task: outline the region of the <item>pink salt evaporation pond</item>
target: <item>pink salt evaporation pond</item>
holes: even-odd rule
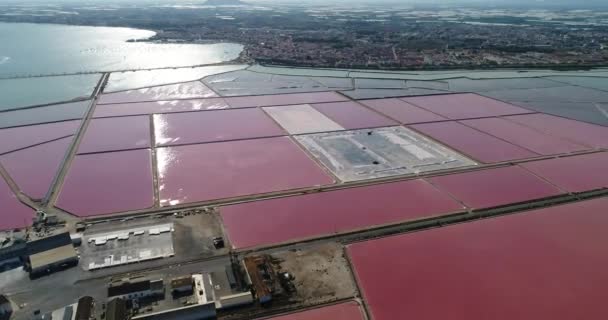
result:
[[[509,120],[529,127],[538,130],[545,132],[558,137],[570,140],[577,143],[582,144],[596,148],[608,148],[608,127],[601,126],[578,121],[550,115],[544,114],[535,114],[531,115],[510,116],[505,118]]]
[[[149,149],[81,155],[75,157],[64,182],[56,204],[60,208],[81,217],[101,215],[150,208],[154,205],[154,195],[151,162],[151,153]]]
[[[75,134],[79,127],[81,121],[77,120],[75,121],[68,121],[53,123],[38,125],[34,125],[19,127],[4,129],[0,130],[0,154],[9,152],[46,142],[66,137]]]
[[[0,203],[2,207],[0,211],[0,230],[9,230],[17,228],[23,228],[32,225],[34,216],[34,210],[21,203],[5,181],[0,176]]]
[[[557,137],[502,118],[487,118],[483,119],[477,119],[460,121],[460,123],[484,132],[513,144],[542,155],[550,155],[575,152],[590,149],[590,148],[580,144],[577,144],[568,140]]]
[[[84,136],[79,146],[78,154],[112,151],[149,148],[151,143],[150,120],[150,116],[131,116],[129,117],[123,117],[96,119],[91,120],[88,126]]]
[[[608,188],[608,152],[597,153],[565,157],[524,163],[519,165],[522,167],[569,192],[582,192],[605,188]]]
[[[512,144],[472,128],[466,126],[457,122],[452,121],[450,122],[441,122],[411,125],[410,127],[432,138],[480,161],[486,163],[494,163],[538,157],[540,155],[521,147]]]
[[[244,248],[275,244],[305,239],[408,221],[439,216],[462,211],[464,208],[450,197],[423,180],[412,180],[400,182],[326,192],[239,204],[223,207],[220,210],[224,224],[234,248]]]
[[[607,315],[604,293],[608,288],[608,252],[605,245],[608,241],[608,197],[592,200],[439,228],[353,244],[347,249],[363,297],[373,320],[417,319],[422,320],[451,319],[492,319],[496,320],[531,319],[569,320],[574,319],[604,319]]]
[[[156,144],[161,146],[187,144],[222,141],[280,136],[286,134],[274,121],[261,110],[257,108],[250,108],[246,109],[225,110],[208,112],[185,113],[154,115],[155,138]]]
[[[226,109],[231,107],[221,98],[211,98],[209,99],[179,100],[159,101],[148,102],[114,104],[106,105],[97,105],[95,110],[94,117],[110,117],[117,116],[140,115],[158,114],[197,111],[202,111]]]
[[[522,168],[515,166],[506,167],[453,174],[429,178],[426,179],[440,189],[450,194],[462,202],[469,207],[477,209],[495,207],[514,203],[518,203],[555,196],[565,193],[565,192],[535,176]]]
[[[333,183],[332,179],[312,160],[287,137],[277,137],[259,139],[157,148],[161,206],[164,206],[244,196],[263,193],[325,185]]]
[[[57,173],[67,154],[67,150],[74,137],[69,137],[16,151],[0,156],[0,162],[18,186],[21,191],[30,197],[37,200],[43,199],[46,195]]]
[[[403,124],[409,124],[430,122],[443,121],[447,120],[447,118],[415,106],[402,100],[395,98],[390,99],[384,99],[362,100],[359,102],[389,117],[398,121]]]
[[[419,107],[453,120],[510,115],[518,114],[533,113],[532,111],[500,101],[470,93],[456,94],[443,95],[425,96],[402,98],[405,101]]]

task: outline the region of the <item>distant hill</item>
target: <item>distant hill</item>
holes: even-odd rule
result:
[[[205,5],[221,6],[224,5],[247,5],[247,3],[239,0],[207,0],[205,3]]]

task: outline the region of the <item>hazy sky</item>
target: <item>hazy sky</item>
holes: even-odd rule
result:
[[[565,6],[573,7],[608,6],[608,0],[242,0],[253,3],[296,3],[300,4],[311,3],[316,3],[329,4],[334,3],[338,4],[349,3],[363,3],[376,4],[387,3],[432,5],[455,5],[459,4],[472,5],[480,5],[484,6],[491,5],[497,5],[507,7],[511,5],[514,6],[546,7]],[[207,0],[17,0],[0,0],[0,4],[5,3],[56,3],[65,2],[85,4],[86,3],[178,3],[203,3]]]
[[[509,4],[510,3],[519,3],[523,2],[530,3],[546,4],[569,3],[593,2],[602,3],[606,0],[523,0],[279,0],[279,2],[299,2],[297,3],[310,2],[337,3],[351,3],[355,2],[360,3],[398,2],[401,3],[427,3],[431,2],[436,3],[488,3],[488,2]],[[11,0],[0,0],[0,3],[15,2],[20,2],[24,3],[29,2],[46,2],[50,3],[55,2],[78,2],[82,3],[101,2],[122,2],[126,3],[147,2],[173,2],[196,3],[203,3],[207,0],[23,0],[19,1]],[[242,0],[248,2],[265,2],[269,3],[276,2],[275,0]]]

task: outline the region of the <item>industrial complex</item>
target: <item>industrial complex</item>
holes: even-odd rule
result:
[[[125,320],[129,319],[320,320],[471,319],[607,319],[602,299],[608,267],[608,154],[608,119],[586,109],[551,107],[552,100],[571,106],[586,104],[601,112],[608,102],[608,70],[574,71],[510,71],[392,72],[285,68],[231,64],[200,79],[129,86],[128,78],[146,79],[153,71],[99,73],[95,91],[77,104],[72,97],[25,109],[0,111],[0,319]],[[593,88],[561,81],[565,77],[597,80]],[[519,94],[524,89],[535,92],[529,99]],[[59,109],[55,118],[40,116]]]

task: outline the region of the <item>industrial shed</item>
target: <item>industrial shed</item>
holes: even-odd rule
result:
[[[79,260],[74,248],[71,244],[46,251],[30,256],[30,272],[32,276],[40,275],[73,266],[77,265]]]
[[[61,234],[30,242],[26,245],[29,256],[29,268],[31,276],[35,277],[78,265],[79,258],[75,249],[74,249],[70,235],[66,232]]]

